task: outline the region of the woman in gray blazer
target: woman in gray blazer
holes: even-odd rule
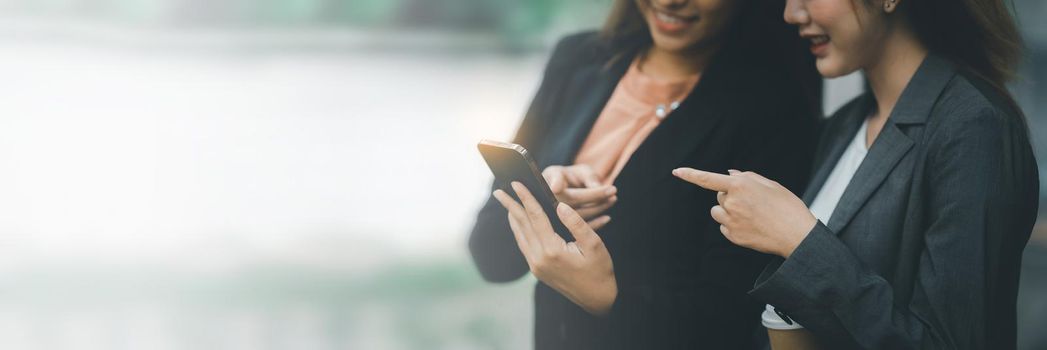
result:
[[[802,200],[775,182],[754,173],[733,171],[725,175],[684,168],[673,171],[677,176],[718,193],[718,204],[710,210],[725,237],[736,244],[780,257],[764,270],[750,294],[769,304],[763,318],[774,348],[881,349],[1013,349],[1016,345],[1015,305],[1022,252],[1035,220],[1038,203],[1038,173],[1023,115],[1004,88],[1019,57],[1020,40],[1006,5],[1000,0],[787,0],[785,16],[810,42],[821,75],[833,78],[859,69],[864,72],[872,91],[847,104],[827,122],[815,160],[815,173]]]

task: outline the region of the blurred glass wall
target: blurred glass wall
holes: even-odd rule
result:
[[[532,279],[497,286],[483,283],[470,264],[464,242],[476,209],[486,197],[490,175],[473,148],[479,138],[509,138],[535,90],[551,46],[561,35],[600,25],[611,0],[0,0],[0,349],[530,349]],[[1039,82],[1047,78],[1047,30],[1038,19],[1047,14],[1042,1],[1020,0],[1017,4],[1030,49],[1023,80],[1013,86],[1032,121],[1040,155],[1047,135],[1047,93]],[[1047,323],[1047,304],[1032,297],[1047,291],[1047,238],[1039,232],[1037,246],[1029,248],[1023,291],[1023,343],[1028,350],[1046,343],[1034,329]],[[860,76],[828,81],[828,111],[860,92]]]

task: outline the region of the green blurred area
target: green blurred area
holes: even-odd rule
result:
[[[0,307],[17,314],[31,314],[30,319],[64,320],[72,315],[92,317],[92,323],[109,333],[123,333],[119,315],[148,310],[154,320],[168,325],[158,333],[160,343],[176,348],[218,349],[238,343],[222,330],[242,327],[246,317],[249,324],[265,325],[265,342],[271,342],[269,349],[302,349],[355,348],[361,340],[377,349],[527,349],[531,322],[529,301],[534,279],[528,278],[507,285],[492,286],[479,279],[469,262],[459,259],[432,259],[424,262],[409,262],[380,266],[367,273],[357,273],[326,267],[279,264],[262,264],[224,273],[197,273],[153,267],[46,267],[6,275],[0,287],[11,292],[0,298]],[[295,330],[305,326],[310,331],[305,344],[295,344]],[[302,325],[296,315],[312,320]],[[56,329],[44,327],[41,331],[52,334]]]
[[[518,46],[554,31],[558,28],[569,29],[598,26],[612,0],[588,0],[566,1],[542,0],[12,0],[0,5],[0,15],[11,13],[50,16],[68,16],[144,25],[190,25],[195,28],[222,27],[283,28],[314,27],[343,27],[366,30],[432,30],[454,32],[480,32],[498,35],[511,46]]]

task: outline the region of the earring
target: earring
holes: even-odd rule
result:
[[[897,0],[889,0],[884,2],[884,10],[889,12],[894,6],[896,1]]]

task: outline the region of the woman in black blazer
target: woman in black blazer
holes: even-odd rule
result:
[[[862,68],[872,91],[846,105],[829,120],[816,157],[816,170],[802,202],[785,188],[756,173],[731,172],[731,176],[680,168],[675,174],[718,193],[719,203],[711,212],[727,238],[736,244],[783,257],[769,264],[750,294],[770,304],[764,325],[802,324],[802,329],[770,332],[774,348],[821,346],[828,349],[1015,349],[1016,298],[1021,255],[1035,221],[1038,203],[1038,173],[1023,116],[1003,87],[1019,56],[1019,39],[1007,8],[1001,0],[971,0],[960,2],[944,0],[875,0],[852,5],[849,0],[788,0],[785,18],[800,27],[801,35],[811,39],[819,71],[829,78]],[[826,214],[819,215],[816,208],[836,191],[838,200]],[[852,155],[865,148],[865,153],[858,163]]]
[[[539,89],[513,142],[527,147],[541,168],[571,166],[594,124],[630,64],[659,45],[678,45],[680,35],[672,35],[664,42],[651,32],[654,9],[697,25],[697,42],[686,48],[682,68],[701,70],[700,80],[675,111],[659,124],[632,154],[613,183],[618,201],[603,213],[590,213],[586,219],[595,220],[600,243],[588,257],[603,256],[605,265],[576,267],[554,257],[540,262],[522,255],[503,206],[491,199],[481,209],[469,240],[470,251],[483,278],[495,282],[514,281],[532,270],[540,281],[535,288],[535,346],[539,349],[749,349],[762,306],[744,293],[767,261],[767,256],[733,246],[719,234],[714,221],[694,212],[716,203],[713,195],[670,177],[670,170],[683,165],[710,169],[751,168],[774,174],[793,190],[800,190],[807,178],[820,102],[820,80],[800,42],[779,19],[782,3],[765,1],[620,0],[603,33],[584,33],[566,37],[555,47]],[[584,283],[597,280],[605,284],[598,288]],[[593,216],[614,217],[608,222]]]

